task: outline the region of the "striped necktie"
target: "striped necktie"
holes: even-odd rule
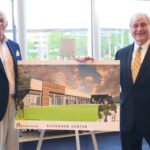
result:
[[[131,66],[132,76],[133,81],[134,83],[136,79],[141,65],[141,49],[143,48],[139,47],[138,48],[136,52],[135,57]]]

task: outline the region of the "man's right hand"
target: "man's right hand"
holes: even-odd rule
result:
[[[86,57],[78,57],[74,59],[78,62],[80,62],[93,61],[94,61],[94,58],[93,58],[89,56],[84,56]]]

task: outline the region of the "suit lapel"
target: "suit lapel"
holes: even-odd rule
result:
[[[128,77],[130,78],[128,78],[131,85],[133,84],[132,76],[131,69],[131,63],[133,50],[134,45],[133,43],[130,47],[129,52],[128,50],[127,63],[127,69]]]
[[[10,44],[8,39],[7,44],[8,48],[12,56],[13,60],[16,60],[16,51],[17,50],[13,49],[13,45],[11,45],[11,42]]]
[[[8,47],[8,51],[9,49],[11,54],[13,58],[14,61],[14,59],[15,53],[14,55],[13,51],[11,47],[11,44],[9,43],[9,39],[6,43]],[[6,74],[2,61],[0,59],[0,71],[4,73],[6,76]]]
[[[10,52],[12,56],[14,62],[17,62],[17,60],[21,60],[21,55],[19,46],[13,43],[9,40],[6,42]]]
[[[5,68],[4,70],[3,64],[0,58],[0,72],[3,72],[5,75]]]
[[[142,64],[141,65],[138,76],[137,77],[136,83],[137,82],[140,80],[142,80],[140,79],[144,76],[142,75],[145,74],[147,69],[148,66],[149,68],[150,60],[150,44],[149,46],[144,59]]]

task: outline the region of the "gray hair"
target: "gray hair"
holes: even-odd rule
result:
[[[129,25],[130,27],[132,23],[136,18],[145,18],[150,26],[150,17],[145,13],[139,12],[135,14],[130,18]]]

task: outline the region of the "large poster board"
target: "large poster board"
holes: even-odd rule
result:
[[[119,100],[119,92],[120,88],[119,84],[120,78],[120,70],[119,61],[97,61],[84,63],[80,63],[73,61],[18,61],[17,101],[16,128],[23,129],[44,129],[67,130],[82,130],[119,131],[119,112],[120,107]]]

